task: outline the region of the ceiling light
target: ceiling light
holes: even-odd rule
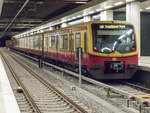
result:
[[[144,8],[148,10],[150,9],[150,7],[146,7],[148,8]]]
[[[113,7],[110,5],[108,6],[106,6],[105,9],[108,9]]]
[[[78,15],[77,18],[80,18],[81,16],[82,15]]]
[[[113,5],[117,6],[122,5],[124,2],[118,2]]]
[[[140,11],[143,11],[145,9],[140,9]]]
[[[89,15],[85,12],[84,11],[83,16]]]
[[[81,2],[83,1],[79,2],[74,2],[77,4],[86,4],[88,2],[83,2],[85,1]]]
[[[76,19],[76,17],[72,17],[72,19]]]
[[[89,14],[95,13],[94,12],[94,11],[90,11]]]
[[[101,8],[100,8],[95,10],[98,12],[102,10]]]
[[[136,0],[134,0],[126,0],[126,2],[132,2]]]
[[[70,18],[67,20],[70,21],[72,19]]]

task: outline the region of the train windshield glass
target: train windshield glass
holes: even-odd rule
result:
[[[129,53],[135,51],[136,51],[136,42],[134,30],[132,25],[116,24],[92,24],[93,43],[93,49],[95,52],[106,53],[111,53],[115,51],[117,51],[121,53]]]

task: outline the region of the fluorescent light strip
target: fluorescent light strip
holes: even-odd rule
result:
[[[105,9],[108,9],[113,7],[110,5],[108,6],[106,6]]]
[[[76,17],[79,18],[83,16],[79,15]]]
[[[72,17],[72,19],[76,19],[76,17]]]
[[[74,3],[81,4],[86,4],[88,2],[76,2]]]
[[[94,12],[94,11],[90,11],[89,14],[95,13]]]
[[[148,10],[150,9],[150,7],[146,7],[148,8],[144,8]]]
[[[83,16],[89,15],[85,12],[84,11]]]
[[[100,7],[99,9],[95,10],[98,12],[102,10]]]
[[[140,11],[144,11],[144,9],[140,9]]]
[[[113,5],[117,6],[122,5],[124,2],[118,2]]]
[[[126,3],[136,1],[134,0],[126,0]]]

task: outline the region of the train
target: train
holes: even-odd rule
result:
[[[138,66],[138,37],[135,28],[133,24],[125,21],[91,21],[58,29],[44,32],[40,33],[24,35],[23,37],[17,38],[13,41],[13,44],[9,44],[8,46],[13,49],[24,53],[28,55],[34,56],[38,56],[38,58],[41,58],[46,61],[62,67],[70,69],[76,72],[80,71],[79,70],[79,63],[76,52],[78,48],[82,48],[82,58],[81,62],[82,68],[82,73],[95,79],[130,79],[136,73]]]

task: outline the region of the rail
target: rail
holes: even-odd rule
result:
[[[58,96],[64,99],[62,100],[64,100],[75,109],[79,112],[82,113],[89,113],[81,107],[69,98],[61,92],[58,90],[51,84],[47,81],[45,80],[36,73],[26,65],[22,63],[17,59],[13,56],[11,55],[12,58],[19,64],[23,67],[25,67],[23,68],[29,72],[42,83],[48,88],[50,89],[54,89],[52,90],[58,95],[60,95]]]
[[[118,89],[111,86],[95,80],[84,76],[83,74],[82,76],[82,80],[84,80],[88,82],[103,88],[107,90],[108,97],[111,92],[116,93],[123,96],[127,99],[127,105],[129,108],[129,101],[132,100],[130,101],[135,101],[139,104],[140,112],[141,113],[142,107],[148,107],[150,106],[145,106],[145,103],[150,103],[150,100],[146,100],[140,97],[126,92]],[[44,64],[51,67],[61,71],[63,75],[65,73],[66,73],[73,76],[78,78],[79,76],[79,74],[68,70],[57,66],[46,62],[44,60],[43,62]],[[35,58],[25,55],[27,57],[35,60]]]
[[[20,86],[22,89],[24,94],[28,101],[32,106],[34,111],[37,113],[41,113],[36,104],[32,98],[27,90],[23,84],[20,80],[16,73],[15,72],[12,67],[8,62],[4,56],[2,52],[0,52],[0,53],[2,57],[9,69],[12,75],[16,81],[19,87]]]

